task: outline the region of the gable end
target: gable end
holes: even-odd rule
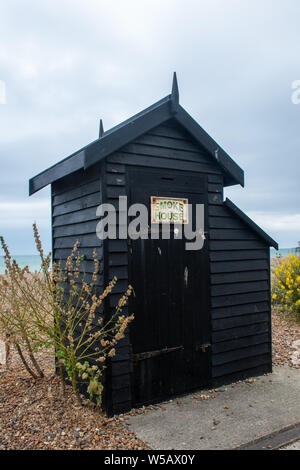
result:
[[[251,228],[261,239],[265,241],[268,246],[271,246],[278,250],[278,243],[274,240],[267,234],[251,219],[234,204],[231,200],[227,198],[224,203],[225,206],[229,208],[232,212]]]

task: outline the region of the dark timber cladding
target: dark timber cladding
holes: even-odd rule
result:
[[[105,132],[101,120],[98,139],[30,180],[30,195],[49,184],[52,186],[52,222],[53,260],[65,262],[76,240],[80,241],[80,251],[85,256],[82,266],[83,274],[89,279],[93,270],[92,254],[95,247],[100,261],[99,291],[114,277],[118,276],[118,282],[105,307],[105,315],[110,314],[130,282],[135,289],[127,310],[135,314],[135,319],[126,335],[117,346],[115,355],[106,368],[104,407],[109,414],[121,412],[144,403],[150,403],[206,386],[260,374],[271,370],[270,247],[278,244],[230,201],[222,199],[224,186],[244,183],[244,172],[229,156],[189,115],[180,105],[176,75],[174,75],[172,93],[158,102],[119,125]],[[205,215],[205,239],[203,249],[196,251],[185,250],[185,239],[178,240],[172,227],[170,240],[163,240],[160,232],[157,240],[99,240],[96,235],[97,216],[96,209],[100,203],[108,203],[117,208],[119,196],[127,196],[129,205],[137,202],[144,203],[150,211],[150,196],[187,198],[194,211],[196,204],[203,204]]]

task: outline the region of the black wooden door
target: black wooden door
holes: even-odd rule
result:
[[[130,303],[130,309],[136,316],[130,328],[130,337],[132,349],[132,391],[135,405],[153,402],[209,384],[210,366],[209,272],[207,240],[202,249],[197,251],[187,251],[185,245],[186,239],[177,239],[174,233],[176,226],[171,227],[171,239],[162,239],[161,226],[157,225],[159,232],[159,239],[147,239],[129,240],[129,274],[134,290]],[[130,203],[144,203],[148,209],[150,226],[150,204],[151,196],[170,198],[187,198],[189,204],[193,204],[193,217],[195,204],[205,204],[206,215],[206,178],[203,174],[198,176],[169,171],[161,171],[132,169],[129,174],[129,185]]]

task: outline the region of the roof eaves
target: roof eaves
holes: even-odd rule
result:
[[[264,240],[269,246],[273,246],[277,251],[278,249],[278,243],[267,234],[251,219],[240,209],[229,199],[227,197],[224,203],[224,204],[236,215],[244,222]]]
[[[64,159],[40,173],[29,180],[29,196],[30,196],[41,189],[66,175],[67,175],[82,168],[84,161],[84,149],[82,149],[77,152]]]
[[[222,168],[230,177],[235,184],[239,184],[244,188],[244,172],[232,159],[206,132],[186,111],[183,107],[179,105],[178,112],[174,116],[177,121],[206,149],[212,156]]]
[[[127,144],[138,137],[173,117],[207,150],[224,171],[226,177],[225,184],[240,184],[244,187],[244,172],[229,156],[202,128],[179,104],[179,94],[176,73],[174,73],[173,80],[172,93],[137,114],[105,132],[103,130],[103,123],[100,123],[100,133],[99,138],[68,157],[30,179],[29,186],[29,193],[30,195],[59,179],[69,174],[82,168],[86,169]]]
[[[29,182],[29,195],[31,195],[54,181],[82,168],[87,168],[111,153],[117,150],[128,143],[133,139],[138,136],[172,117],[172,113],[170,104],[172,101],[172,95],[168,95],[152,105],[116,126],[103,133],[102,137],[92,142],[86,146],[30,179]]]

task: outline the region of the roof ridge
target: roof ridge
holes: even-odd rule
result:
[[[172,93],[159,100],[153,104],[117,125],[104,132],[103,123],[101,120],[100,124],[99,137],[77,151],[30,179],[29,184],[29,193],[30,195],[59,179],[80,169],[86,169],[155,127],[173,118],[180,125],[188,131],[191,135],[212,157],[221,166],[226,178],[226,184],[240,184],[244,187],[244,172],[235,162],[204,130],[187,112],[183,107],[179,105],[179,93],[176,72],[173,73]]]

